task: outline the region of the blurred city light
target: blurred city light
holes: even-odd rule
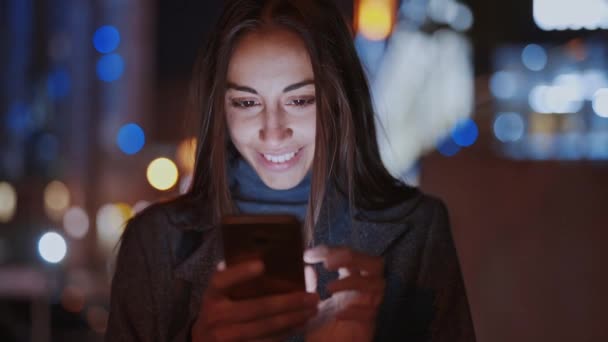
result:
[[[533,15],[536,25],[543,30],[577,30],[584,29],[593,30],[601,28],[608,28],[608,2],[601,0],[534,0],[533,5]]]
[[[112,82],[118,80],[122,75],[124,71],[124,62],[122,58],[119,54],[109,54],[100,57],[97,63],[96,69],[98,78],[103,81],[108,82]]]
[[[502,113],[498,113],[493,126],[494,133],[498,140],[505,142],[514,142],[520,140],[523,136],[525,128],[524,123],[522,116],[518,113],[512,112],[506,112]]]
[[[455,127],[452,132],[452,139],[458,146],[463,147],[467,147],[473,145],[477,139],[479,134],[477,125],[472,119],[468,118],[459,122]]]
[[[393,28],[396,8],[395,0],[359,0],[359,4],[357,16],[357,27],[359,32],[368,39],[373,40],[384,40],[389,36]]]
[[[449,136],[446,138],[437,145],[437,149],[442,156],[450,157],[455,155],[460,151],[461,147],[457,144],[454,141],[451,136]]]
[[[101,207],[98,212],[96,217],[97,233],[98,241],[100,245],[106,252],[110,252],[117,244],[124,229],[126,223],[133,215],[133,209],[128,204],[122,203],[118,203],[116,204],[107,204]]]
[[[554,86],[542,85],[537,85],[531,90],[529,97],[529,105],[535,112],[548,114],[551,113],[561,114],[574,113],[578,112],[583,106],[582,95],[575,87],[571,86],[558,85]]]
[[[470,8],[466,5],[459,3],[454,4],[456,8],[455,15],[449,20],[449,24],[454,30],[463,32],[468,30],[472,27],[474,20],[473,14]]]
[[[584,95],[587,100],[592,100],[595,94],[600,88],[604,88],[608,87],[608,79],[606,78],[606,74],[603,70],[595,69],[590,69],[582,73],[582,79],[583,91]]]
[[[155,188],[162,191],[168,190],[172,188],[177,182],[179,173],[177,168],[174,162],[169,159],[165,158],[157,158],[150,163],[147,169],[147,178],[149,183]]]
[[[67,186],[63,183],[59,181],[53,181],[47,185],[44,191],[44,199],[45,209],[47,214],[51,218],[55,220],[59,220],[62,218],[65,211],[70,204],[70,194]]]
[[[548,59],[547,54],[544,48],[539,45],[535,44],[529,44],[523,49],[522,54],[522,62],[529,70],[534,71],[539,71],[545,68]]]
[[[356,34],[354,41],[355,47],[360,58],[365,67],[365,68],[368,73],[368,77],[372,79],[378,68],[381,64],[382,58],[384,54],[386,47],[386,40],[370,40],[361,34]]]
[[[14,133],[20,135],[24,133],[29,127],[32,123],[31,113],[30,109],[27,105],[21,102],[15,101],[10,107],[5,119],[7,127]]]
[[[128,155],[132,155],[138,153],[142,149],[145,144],[145,135],[143,129],[135,123],[130,123],[121,127],[117,135],[116,142],[121,151]]]
[[[17,205],[17,194],[14,188],[10,183],[6,182],[0,182],[0,223],[7,223],[13,218],[16,211]]]
[[[67,71],[61,68],[58,68],[50,73],[47,80],[47,91],[50,98],[55,99],[59,99],[64,97],[68,95],[71,87],[70,77]]]
[[[506,71],[498,71],[491,76],[490,81],[490,89],[493,95],[498,98],[503,99],[508,99],[514,97],[517,91],[517,81],[516,77],[512,72]]]
[[[118,30],[114,26],[106,25],[98,28],[94,34],[93,39],[93,44],[96,50],[101,53],[109,53],[115,50],[119,46],[120,42],[120,34]]]
[[[604,118],[608,118],[608,88],[603,88],[598,90],[594,95],[592,105],[594,112],[599,116]]]
[[[197,148],[197,138],[187,138],[182,141],[178,146],[176,156],[177,161],[182,170],[187,173],[192,173],[194,169],[196,148]]]
[[[87,235],[89,228],[89,218],[85,210],[79,207],[73,207],[67,210],[63,218],[63,223],[64,229],[69,236],[75,239],[81,239]]]
[[[65,241],[62,236],[55,232],[46,232],[40,239],[38,243],[38,251],[41,257],[46,261],[50,263],[57,263],[63,260],[67,252],[67,246]]]

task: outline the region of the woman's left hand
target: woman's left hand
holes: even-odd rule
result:
[[[384,276],[384,263],[382,257],[370,256],[353,250],[347,247],[329,247],[321,245],[305,251],[304,258],[305,262],[313,264],[322,262],[328,271],[338,271],[339,279],[327,284],[327,291],[333,295],[319,304],[319,310],[317,316],[312,319],[308,329],[306,340],[310,342],[315,341],[343,340],[354,341],[373,341],[375,322],[379,306],[383,299],[385,283]],[[307,266],[306,273],[308,291],[313,291],[316,287],[316,276],[312,267]]]

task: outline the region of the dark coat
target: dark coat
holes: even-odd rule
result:
[[[418,193],[397,206],[386,210],[360,212],[347,227],[332,226],[331,213],[341,207],[330,201],[323,205],[315,233],[315,242],[331,245],[345,244],[361,252],[384,257],[385,265],[386,289],[377,320],[376,341],[434,341],[467,342],[475,340],[468,304],[457,255],[451,233],[446,208],[439,200]],[[222,257],[220,236],[217,228],[205,223],[204,217],[196,218],[195,211],[178,199],[172,202],[153,205],[129,222],[122,239],[112,283],[110,314],[105,341],[189,341],[191,327],[199,312],[202,294],[216,264]],[[317,268],[321,297],[325,299],[324,285],[337,275]],[[352,234],[350,239],[344,237],[347,231]]]

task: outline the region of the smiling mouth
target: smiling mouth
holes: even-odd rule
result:
[[[284,163],[292,159],[300,152],[302,148],[301,148],[296,151],[293,151],[281,154],[272,154],[260,153],[267,161],[278,164]]]

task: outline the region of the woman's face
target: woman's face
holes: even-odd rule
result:
[[[243,157],[249,162],[266,185],[274,189],[288,189],[297,186],[310,170],[313,160],[315,146],[316,114],[314,76],[309,56],[303,41],[296,35],[288,31],[273,30],[263,32],[249,33],[241,38],[236,46],[228,67],[228,88],[225,95],[225,104],[228,126],[232,142]]]

